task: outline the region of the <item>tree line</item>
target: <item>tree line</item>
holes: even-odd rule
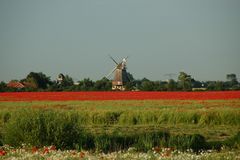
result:
[[[30,72],[24,79],[18,80],[13,80],[8,83],[1,81],[0,84],[0,92],[30,91],[111,91],[112,87],[112,82],[105,77],[99,80],[94,81],[89,78],[85,78],[81,80],[74,84],[73,78],[68,75],[59,74],[62,75],[57,80],[53,80],[48,76],[41,72]],[[206,90],[211,91],[234,90],[240,90],[240,84],[237,79],[236,74],[231,73],[226,75],[226,81],[200,81],[196,80],[190,75],[184,72],[180,72],[178,76],[177,80],[171,79],[166,80],[168,81],[153,81],[146,78],[140,79],[134,79],[132,75],[129,72],[130,81],[125,84],[126,90],[131,91],[200,91],[204,91]],[[22,87],[11,85],[12,84],[22,85]]]

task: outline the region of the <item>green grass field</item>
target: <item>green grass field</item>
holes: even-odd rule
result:
[[[140,151],[147,151],[153,147],[159,146],[166,147],[172,147],[176,149],[184,151],[191,148],[197,151],[201,149],[219,149],[224,146],[230,149],[240,149],[240,100],[237,99],[233,100],[209,100],[205,101],[189,100],[156,100],[102,101],[67,101],[63,102],[53,101],[4,102],[0,102],[0,143],[17,147],[24,143],[40,147],[48,145],[55,145],[59,148],[64,149],[84,149],[88,150],[109,152],[110,151],[125,150],[130,147],[134,147]]]

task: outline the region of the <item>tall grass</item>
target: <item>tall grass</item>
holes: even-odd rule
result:
[[[202,149],[206,149],[208,145],[205,139],[202,135],[196,134],[192,134],[194,135],[182,135],[172,136],[169,141],[169,146],[171,146],[179,150],[180,150],[184,151],[188,149],[192,149],[193,151],[197,152]]]
[[[8,122],[4,124],[3,129],[4,130],[3,135],[3,139],[5,144],[10,144],[14,146],[18,146],[24,143],[31,144],[37,146],[41,146],[54,144],[59,148],[71,148],[80,141],[84,134],[83,130],[80,126],[78,122],[78,114],[67,112],[58,111],[58,112],[50,110],[34,110],[29,109],[25,110],[19,110],[12,113],[11,117]]]
[[[239,132],[237,135],[222,142],[212,143],[208,143],[202,135],[197,134],[187,135],[183,134],[175,135],[171,135],[168,131],[162,130],[157,130],[133,132],[123,132],[117,129],[112,132],[103,131],[97,134],[85,131],[82,123],[84,115],[71,111],[54,110],[50,109],[43,110],[35,109],[25,109],[23,110],[16,110],[9,115],[8,113],[2,114],[1,118],[7,117],[6,120],[2,126],[1,144],[9,144],[13,146],[20,146],[22,143],[40,147],[48,145],[55,145],[59,148],[64,149],[88,149],[106,152],[127,149],[130,147],[135,147],[140,151],[146,151],[156,146],[173,147],[183,151],[190,148],[197,152],[202,149],[215,148],[225,145],[229,147],[234,147],[239,148],[240,141],[239,138]],[[113,124],[117,119],[121,117],[120,111],[118,114],[107,112],[102,114],[100,120],[97,120],[96,123],[105,123],[108,119],[111,123],[106,124]],[[158,121],[147,116],[142,119],[138,112],[135,112],[136,116],[141,118],[136,120],[142,122],[154,121]],[[89,115],[91,122],[96,122]]]
[[[173,124],[194,124],[203,126],[210,125],[231,125],[240,126],[240,100],[216,101],[166,101],[99,101],[65,102],[0,102],[0,125],[10,116],[6,114],[4,119],[3,117],[5,113],[10,113],[15,110],[22,108],[29,109],[33,108],[38,109],[47,109],[62,110],[66,112],[76,112],[80,116],[79,120],[81,124],[90,125],[150,125]]]
[[[118,114],[118,116],[116,119],[115,124],[125,125],[156,124],[186,124],[207,125],[235,125],[239,126],[240,124],[240,111],[232,110],[224,109],[226,110],[221,110],[201,111],[187,110],[181,111],[177,110],[163,109],[165,110],[157,111],[124,111]],[[103,123],[101,124],[105,124],[107,123]]]
[[[210,148],[220,148],[224,145],[230,147],[240,148],[239,134],[230,138],[240,127],[240,109],[238,107],[240,100],[236,100],[231,103],[227,101],[209,101],[204,102],[188,101],[119,101],[87,102],[7,102],[0,102],[0,145],[5,144],[9,144],[16,146],[26,143],[37,146],[41,146],[54,144],[59,148],[68,148],[100,150],[105,152],[122,149],[126,149],[131,146],[135,147],[139,150],[148,150],[155,146],[173,147],[182,150],[189,148],[196,150]],[[227,136],[225,132],[216,131],[210,134],[217,134],[222,141],[207,141],[204,132],[202,128],[213,128],[217,126],[226,126],[234,128],[234,131],[229,131]],[[179,126],[175,133],[164,130],[165,126]],[[197,128],[200,133],[195,131],[184,134],[189,127]],[[100,128],[95,132],[90,132],[96,128]],[[140,129],[133,128],[136,126],[142,126]],[[180,126],[186,127],[183,130]],[[108,127],[113,129],[107,130]],[[150,130],[149,126],[153,126]]]

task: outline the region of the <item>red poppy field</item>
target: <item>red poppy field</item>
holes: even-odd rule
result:
[[[215,92],[16,92],[4,93],[0,93],[0,101],[70,101],[95,100],[218,100],[239,99],[240,97],[240,91],[217,91],[219,92],[213,91]]]

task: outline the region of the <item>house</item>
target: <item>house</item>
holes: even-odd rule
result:
[[[21,89],[25,87],[22,83],[15,81],[11,81],[6,85],[8,86],[6,87],[13,88]]]

